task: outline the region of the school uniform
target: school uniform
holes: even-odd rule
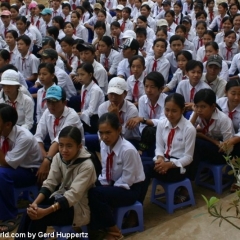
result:
[[[169,61],[172,74],[174,74],[176,71],[178,67],[176,57],[174,53],[175,52],[169,52],[171,53],[167,53],[165,56],[165,58]]]
[[[195,36],[196,38],[196,32],[195,29],[194,31],[192,27],[189,32],[187,34],[186,39],[190,41],[191,43],[193,40]]]
[[[17,56],[20,54],[17,47],[17,43],[12,51],[11,52],[8,45],[5,49],[8,51],[9,51],[10,55],[10,64],[15,65]]]
[[[2,25],[0,25],[0,30],[1,36],[4,40],[5,39],[7,32],[8,31],[13,30],[18,31],[15,25],[14,25],[10,23],[8,26],[9,27],[5,27],[2,23]]]
[[[222,19],[227,16],[228,16],[226,13],[224,17],[222,17],[219,15],[218,15],[214,18],[212,22],[209,26],[208,28],[211,30],[215,28],[214,27],[218,26],[217,27],[219,32],[220,31],[222,30]]]
[[[98,109],[100,105],[104,102],[105,98],[101,88],[93,81],[86,87],[83,84],[81,91],[81,113],[80,118],[85,124],[84,124],[84,128],[85,132],[96,133],[97,133],[98,129]],[[85,127],[85,125],[89,125]]]
[[[231,63],[233,59],[234,56],[239,53],[239,51],[238,44],[236,43],[233,44],[231,48],[229,48],[227,47],[225,42],[223,42],[219,44],[219,54],[228,65],[231,65]]]
[[[85,24],[89,24],[90,26],[94,26],[96,24],[97,20],[97,16],[94,12],[93,15],[93,16],[86,21],[85,19],[84,25],[85,27]],[[83,16],[84,18],[84,15]]]
[[[37,48],[32,51],[35,51],[35,54],[38,53],[39,49],[40,50],[42,46],[42,36],[40,32],[37,28],[38,27],[34,26],[31,25],[28,29],[32,35],[33,37],[33,39],[31,39],[35,42],[34,44],[35,46],[33,47]]]
[[[155,60],[155,57],[147,57],[145,63],[146,61],[146,74],[151,73],[149,72],[155,71],[159,72],[163,75],[165,82],[167,82],[169,74],[170,64],[168,60],[165,56],[163,56]]]
[[[88,42],[88,32],[87,28],[82,25],[79,23],[80,24],[76,27],[76,31],[75,35],[78,37],[82,39],[86,42]]]
[[[188,81],[181,81],[178,85],[176,91],[176,93],[182,94],[184,98],[186,103],[193,102],[194,97],[197,92],[202,89],[211,89],[211,87],[207,84],[204,82],[200,80],[198,84],[194,87],[190,84],[190,80]]]
[[[142,164],[141,159],[137,151],[132,144],[120,136],[112,150],[103,142],[101,142],[102,173],[99,176],[99,186],[98,186],[89,190],[89,203],[91,214],[91,225],[95,229],[100,229],[110,227],[116,225],[115,219],[112,214],[112,208],[114,207],[127,206],[133,204],[139,198],[143,180],[144,182],[145,176]],[[112,164],[110,168],[108,168],[110,161]]]
[[[215,36],[215,40],[214,41],[219,44],[224,42],[225,35],[224,31],[221,32],[216,34],[218,35]],[[239,35],[237,33],[236,35],[236,39],[235,43],[237,44],[239,39]]]
[[[80,24],[81,23],[83,26],[91,17],[90,13],[87,11],[83,14]]]
[[[72,10],[76,10],[77,5],[78,6],[81,6],[81,0],[69,0],[69,4],[70,4]]]
[[[34,25],[35,25],[43,37],[43,35],[41,27],[45,22],[42,18],[43,17],[38,16],[38,18]]]
[[[146,75],[146,73],[144,70],[139,78],[140,79],[135,79],[134,75],[131,75],[127,80],[127,95],[125,99],[126,99],[133,102],[138,102],[139,98],[144,95],[145,95],[144,85],[143,82]]]
[[[139,9],[136,7],[134,7],[131,13],[131,18],[134,19],[134,23],[137,19],[141,14],[140,7]],[[113,18],[112,21],[113,23]]]
[[[56,16],[62,16],[62,8],[60,7],[56,10],[54,10],[53,8],[49,8],[52,10],[52,18]]]
[[[126,20],[122,19],[118,21],[120,25],[121,31],[124,32],[127,30],[134,30],[134,27],[132,22],[128,19]]]
[[[15,65],[17,68],[22,74],[25,79],[25,80],[29,78],[33,74],[37,74],[38,72],[38,67],[40,63],[38,58],[34,55],[30,53],[27,54],[27,55],[23,57],[21,54],[17,55],[15,63]]]
[[[196,36],[196,38],[195,36],[192,42],[194,46],[195,52],[197,52],[199,48],[203,46],[203,39],[201,38],[198,37],[200,36]]]
[[[138,104],[139,108],[139,116],[144,118],[147,119],[151,119],[154,125],[154,127],[156,127],[160,119],[165,117],[164,110],[164,106],[165,98],[168,96],[164,93],[161,93],[157,102],[155,105],[156,106],[151,106],[151,103],[147,96],[148,95],[142,95],[144,96],[140,97]],[[141,123],[140,124],[139,128],[140,132],[141,134],[143,130],[143,129],[148,125]]]
[[[159,14],[163,11],[164,11],[162,6],[160,6],[157,4],[155,4],[153,8],[153,15],[152,15],[155,20]]]
[[[51,19],[49,23],[47,23],[44,21],[40,27],[40,32],[42,35],[42,37],[45,37],[46,36],[47,28],[52,26],[52,21]]]
[[[207,19],[208,25],[210,25],[215,17],[218,15],[218,9],[216,8],[214,8],[212,12],[209,12],[208,8],[206,11],[207,15]]]
[[[147,32],[147,36],[146,40],[149,42],[153,43],[153,42],[156,38],[155,32],[154,32],[152,28],[151,30],[151,28],[147,26],[146,30]]]
[[[59,30],[58,40],[60,40],[64,37],[66,36],[66,35],[62,29]]]
[[[72,68],[71,72],[68,74],[76,74],[76,70],[78,66],[78,60],[77,56],[76,56],[73,54],[69,57],[66,53],[62,52],[62,53],[65,57],[68,63]],[[66,71],[68,71],[67,68]]]
[[[23,127],[19,126],[13,126],[11,131],[7,138],[1,137],[1,150],[5,144],[6,153],[4,158],[6,162],[10,167],[4,167],[0,166],[0,192],[5,194],[0,194],[0,202],[2,209],[0,212],[0,219],[4,221],[15,218],[18,214],[18,210],[16,205],[14,193],[14,187],[25,187],[30,186],[36,184],[37,176],[36,178],[36,173],[41,164],[42,160],[42,156],[40,148],[36,140],[29,130]]]
[[[205,58],[205,45],[204,45],[197,50],[196,60],[199,61],[204,62],[208,59]]]
[[[168,25],[167,31],[172,33],[175,34],[175,30],[177,26],[174,22],[169,26]]]
[[[131,75],[130,72],[130,67],[129,62],[127,58],[125,58],[118,64],[117,71],[117,76],[124,76],[125,80],[126,79]]]
[[[149,54],[151,51],[153,54],[151,55],[149,55],[150,56],[154,56],[153,48],[152,50],[153,42],[151,41],[145,40],[144,44],[141,48],[140,46],[139,49],[140,53],[142,51],[146,52],[147,56],[145,57],[148,57],[148,53]]]
[[[0,99],[0,103],[5,103],[15,108],[18,114],[18,119],[16,124],[25,128],[29,130],[31,130],[33,123],[34,103],[32,99],[33,98],[31,98],[20,91],[18,91],[18,94],[16,99],[12,103],[9,99],[7,95],[2,92]]]
[[[156,28],[156,23],[155,19],[154,19],[149,15],[147,19],[148,25],[151,29],[153,29],[154,32],[156,32],[157,26]]]
[[[116,75],[117,73],[117,68],[121,57],[119,52],[113,49],[112,48],[107,58],[105,54],[101,54],[100,57],[100,62],[107,72],[108,72],[112,75]]]
[[[22,5],[19,10],[19,15],[27,17],[30,13],[30,9],[29,11],[28,6],[24,5]]]
[[[178,14],[180,15],[175,15],[175,17],[174,21],[176,25],[178,25],[182,24],[182,20],[185,15],[182,13]]]
[[[182,12],[186,15],[191,15],[191,14],[194,10],[193,11],[193,6],[187,4],[189,3],[185,2],[183,4]]]
[[[229,71],[229,75],[234,75],[237,70],[239,71],[239,74],[238,75],[240,79],[240,67],[239,63],[240,57],[240,53],[239,53],[235,55],[232,60]]]
[[[196,55],[194,45],[193,43],[186,39],[185,38],[184,44],[184,48],[182,49],[188,51],[192,54],[192,58],[195,59],[196,59]]]
[[[116,8],[118,4],[117,0],[107,0],[105,3],[105,8],[109,10],[113,9],[117,9]]]
[[[76,127],[81,131],[82,137],[82,144],[84,145],[85,142],[84,137],[84,133],[81,121],[80,120],[78,115],[74,109],[65,106],[61,117],[57,119],[56,119],[54,115],[50,113],[48,109],[45,110],[38,123],[35,135],[34,135],[38,143],[43,143],[46,136],[47,136],[48,133],[51,141],[51,143],[56,142],[58,143],[58,136],[61,130],[67,126],[72,126]],[[56,120],[60,121],[58,122],[58,124]]]
[[[61,15],[63,18],[64,22],[71,22],[71,14],[67,15],[67,16],[62,13]]]
[[[180,82],[183,80],[189,80],[187,75],[183,75],[183,73],[181,69],[179,67],[174,74],[170,82],[166,84],[166,88],[167,87],[171,90],[175,89],[179,83]]]

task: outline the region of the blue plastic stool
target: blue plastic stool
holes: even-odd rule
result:
[[[115,213],[116,225],[117,225],[119,229],[121,229],[122,234],[125,234],[135,232],[137,231],[140,232],[144,231],[143,218],[143,207],[141,203],[137,201],[133,204],[134,205],[124,207],[120,207],[115,209]],[[130,228],[124,229],[122,229],[122,225],[123,219],[126,213],[131,210],[136,211],[138,218],[138,226]]]
[[[37,197],[39,192],[38,187],[34,185],[34,186],[25,187],[19,188],[14,188],[15,202],[17,207],[17,205],[18,199],[21,193],[22,195],[23,193],[23,197],[27,199],[28,201],[33,202],[36,198]],[[23,208],[19,208],[18,211],[18,213],[21,213],[25,211],[27,209]],[[32,197],[30,193],[32,193],[33,196]]]
[[[71,225],[67,225],[69,226],[53,226],[53,228],[54,228],[56,232],[61,233],[64,235],[64,234],[69,233],[76,233]],[[80,237],[79,239],[87,240],[89,239],[88,236],[88,230],[86,225],[82,226],[81,225],[82,232],[85,233],[86,233],[87,237],[83,236],[85,237]],[[70,238],[68,238],[59,236],[58,235],[57,240],[66,240]]]
[[[233,177],[223,173],[223,168],[227,166],[227,167],[229,166],[225,164],[221,165],[217,165],[204,162],[200,162],[197,173],[195,181],[195,184],[198,185],[206,187],[214,190],[216,193],[221,194],[223,189],[229,186],[233,183],[234,178]],[[204,180],[207,177],[211,176],[211,173],[214,179],[214,184],[211,184],[204,181]],[[223,184],[222,179],[223,181],[223,175],[224,175],[230,180]],[[203,169],[207,169],[211,170],[206,173],[202,174],[201,174]]]
[[[166,210],[169,214],[173,213],[175,209],[183,207],[189,205],[195,205],[195,201],[190,180],[186,178],[182,181],[173,183],[163,182],[154,178],[153,180],[152,187],[151,198],[151,202],[156,204],[163,208],[167,209]],[[176,204],[174,204],[174,198],[175,190],[180,187],[184,187],[188,190],[189,196],[189,200],[182,203]],[[164,188],[165,192],[160,194],[156,194],[156,191],[157,185],[161,185]],[[166,203],[160,202],[162,201],[160,201],[156,199],[161,197],[165,197],[166,199]]]

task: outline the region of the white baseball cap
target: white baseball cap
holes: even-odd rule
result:
[[[123,34],[122,38],[124,39],[125,38],[132,38],[136,39],[136,33],[132,30],[126,30]]]
[[[124,6],[120,4],[121,5],[117,5],[116,8],[116,10],[118,10],[122,11],[124,7]]]
[[[123,94],[124,91],[127,91],[127,84],[125,80],[125,79],[119,77],[115,77],[111,79],[108,86],[108,90],[107,94],[111,93],[115,93],[119,95]]]
[[[168,23],[165,19],[161,19],[157,21],[157,26],[159,27],[164,26],[168,26]]]
[[[7,70],[2,73],[1,80],[0,84],[5,85],[21,85],[19,81],[19,76],[18,72],[17,72],[13,70]]]

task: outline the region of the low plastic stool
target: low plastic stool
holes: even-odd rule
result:
[[[38,187],[34,185],[35,186],[24,187],[18,188],[14,188],[15,202],[17,207],[17,205],[18,199],[21,193],[22,193],[25,198],[26,195],[27,200],[30,200],[28,201],[33,202],[38,195],[39,189],[38,191]],[[25,211],[27,209],[23,208],[19,208],[21,209],[18,209],[18,213],[21,213]],[[29,194],[32,193],[32,196]]]
[[[223,173],[223,168],[226,167],[228,168],[228,165],[225,164],[219,165],[212,164],[204,162],[200,162],[197,173],[195,181],[195,184],[198,185],[206,187],[212,189],[217,193],[220,194],[222,194],[223,189],[229,186],[233,183],[233,177]],[[211,173],[214,179],[214,184],[209,184],[211,183],[204,182],[204,179],[207,177],[211,176]],[[230,180],[223,184],[222,179],[223,181],[223,175],[224,175]],[[203,169],[207,169],[206,168],[210,170],[211,172],[208,171],[207,173],[203,174],[201,174]]]
[[[53,227],[58,234],[61,233],[64,235],[64,234],[69,233],[76,233],[71,225],[67,225],[69,226],[53,226]],[[82,226],[81,225],[81,229],[83,233],[87,233],[88,236],[88,231],[88,230],[86,225]],[[57,239],[58,240],[66,240],[71,238],[67,238],[62,236],[58,236]],[[85,237],[79,237],[79,239],[86,240],[90,239],[87,237],[89,236]]]
[[[186,178],[182,181],[173,183],[165,182],[159,180],[154,178],[153,180],[152,187],[151,198],[151,202],[156,204],[163,208],[167,209],[166,210],[169,214],[173,213],[175,209],[190,205],[195,205],[195,201],[192,189],[191,181],[187,178]],[[175,190],[180,187],[184,187],[188,190],[189,196],[189,200],[186,201],[182,203],[174,204],[174,200]],[[164,188],[165,192],[160,194],[156,194],[156,189],[158,185],[160,185]],[[160,201],[156,199],[161,197],[165,197],[166,201],[166,203],[160,202],[162,201]]]
[[[143,207],[141,203],[137,201],[133,204],[134,205],[124,207],[120,207],[115,209],[115,214],[116,224],[123,234],[135,232],[140,232],[144,231],[143,216]],[[132,210],[135,211],[136,211],[138,218],[138,226],[130,228],[124,229],[122,229],[122,227],[123,219],[126,213],[127,213]]]

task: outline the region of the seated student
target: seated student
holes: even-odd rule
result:
[[[87,28],[82,25],[80,21],[81,19],[80,20],[80,15],[77,11],[73,11],[71,14],[71,23],[73,24],[76,31],[75,35],[79,38],[85,40],[83,41],[88,42],[88,32]]]
[[[112,48],[113,44],[112,38],[108,36],[103,36],[98,45],[98,49],[100,56],[100,62],[104,67],[108,74],[108,79],[117,75],[117,68],[120,61],[121,57],[120,53]]]
[[[189,16],[185,16],[184,18],[183,16],[182,23],[186,28],[187,29],[187,33],[186,37],[188,40],[192,42],[194,38],[195,36],[196,38],[196,33],[192,28],[192,21],[190,17]]]
[[[190,120],[194,126],[198,126],[197,131],[197,136],[195,145],[194,158],[194,165],[195,167],[191,173],[194,176],[196,172],[196,168],[200,161],[205,161],[216,164],[226,164],[226,161],[224,157],[225,153],[223,151],[222,147],[222,143],[232,138],[234,134],[233,125],[231,120],[226,114],[219,110],[216,101],[216,96],[212,89],[202,89],[198,91],[194,97],[194,103],[195,105],[193,114],[191,116]]]
[[[101,21],[97,21],[95,25],[94,26],[94,36],[95,36],[93,40],[92,39],[92,43],[96,50],[98,50],[98,45],[101,38],[102,40],[102,37],[106,35],[106,25],[105,23]],[[98,54],[97,57],[99,57]]]
[[[101,21],[101,22],[105,23],[106,28],[105,33],[107,36],[110,36],[110,23],[108,23],[108,14],[109,14],[108,12],[104,10],[100,10],[97,15],[97,21]],[[96,37],[96,34],[93,36]]]
[[[14,187],[27,187],[36,184],[36,173],[41,163],[41,152],[37,142],[29,130],[20,126],[17,126],[18,117],[16,109],[6,104],[2,103],[0,105],[0,111],[1,129],[0,133],[1,137],[0,160],[0,178],[1,182],[0,187],[0,204],[3,208],[0,212],[0,220],[3,221],[0,226],[0,232],[11,232],[15,228],[19,221],[17,217],[18,211],[15,200],[14,191]],[[3,224],[4,220],[9,222],[9,224]]]
[[[16,32],[17,28],[12,24],[11,23],[11,12],[8,10],[4,10],[6,11],[2,11],[1,14],[2,26],[0,28],[1,36],[4,40],[6,37],[6,35],[7,31],[11,30],[15,30]]]
[[[170,39],[170,47],[172,51],[172,52],[166,54],[165,57],[169,62],[170,64],[171,72],[173,75],[176,71],[178,67],[177,68],[177,63],[176,58],[177,54],[183,50],[184,46],[184,38],[180,36],[176,35],[173,35]],[[169,78],[165,78],[167,82],[167,80]]]
[[[141,15],[142,15],[146,17],[148,22],[148,26],[152,29],[153,29],[154,32],[156,32],[156,23],[155,18],[154,20],[151,16],[151,8],[148,4],[144,3],[141,6],[141,11],[140,9]],[[134,22],[136,23],[137,18]]]
[[[5,103],[15,108],[18,114],[18,120],[16,124],[25,128],[29,130],[31,130],[31,129],[33,125],[33,121],[34,103],[31,97],[28,96],[18,89],[22,86],[21,85],[19,81],[19,75],[16,71],[12,70],[8,70],[4,72],[3,72],[1,77],[1,81],[0,83],[2,87],[2,90],[0,98],[0,103]]]
[[[161,0],[157,0],[159,1],[156,1],[153,7],[152,12],[153,12],[152,15],[154,19],[157,19],[157,15],[158,16],[160,12],[164,11],[163,8],[162,3],[164,2]],[[137,1],[137,3],[139,2],[143,2],[141,1]],[[136,3],[135,4],[136,6]]]
[[[182,9],[183,14],[187,15],[191,15],[191,14],[193,11],[193,7],[194,3],[193,0],[189,0],[189,1],[184,2],[183,7],[183,11]]]
[[[119,46],[122,45],[123,41],[122,39],[123,33],[122,34],[119,22],[115,21],[116,22],[112,22],[110,26],[112,41],[113,39],[113,47],[117,50],[119,50]]]
[[[95,60],[95,49],[92,44],[86,43],[81,43],[77,45],[77,48],[80,53],[80,57],[82,62],[85,63],[89,63],[93,65],[94,71],[94,77],[97,81],[99,86],[102,90],[105,96],[107,94],[108,82],[108,78],[107,73],[103,66]]]
[[[168,28],[168,22],[164,19],[160,19],[159,21],[158,19],[157,25],[156,38],[164,38],[168,43],[170,39],[174,34],[168,31],[167,26]],[[158,34],[159,30],[163,30],[163,32],[164,36],[165,36],[167,37],[158,36],[157,36],[159,33]]]
[[[171,2],[169,1],[161,1],[158,0],[158,3],[159,1],[161,5],[161,9],[159,6],[158,9],[158,13],[155,17],[154,14],[153,12],[153,18],[156,19],[164,19],[165,21],[164,17],[166,12],[170,10],[171,10]],[[159,3],[157,4],[159,5]]]
[[[174,91],[179,83],[180,82],[183,80],[188,80],[188,76],[186,74],[186,65],[188,61],[192,60],[192,56],[190,52],[184,50],[180,52],[179,52],[176,57],[178,68],[175,73],[174,73],[172,78],[170,82],[168,83],[167,83],[162,92],[165,92]]]
[[[7,47],[5,49],[9,51],[10,55],[10,64],[11,64],[15,65],[16,59],[18,54],[19,54],[17,46],[17,41],[18,35],[17,31],[13,30],[9,30],[8,32],[7,30],[6,36],[6,40],[5,38],[7,45]]]
[[[192,112],[193,102],[195,94],[200,90],[205,88],[212,89],[209,85],[202,81],[201,80],[203,72],[203,65],[200,61],[190,60],[186,65],[186,72],[189,79],[190,80],[182,81],[180,82],[177,87],[176,92],[179,93],[184,96],[185,102],[185,116],[188,120]]]
[[[211,24],[214,18],[218,15],[218,11],[216,7],[215,2],[214,0],[207,0],[206,7],[208,8],[206,9],[209,26]]]
[[[117,226],[112,211],[113,208],[132,205],[139,197],[145,176],[141,159],[137,151],[131,143],[121,137],[121,124],[117,115],[113,113],[105,113],[100,117],[98,125],[101,142],[102,173],[98,178],[97,186],[89,190],[89,203],[91,215],[91,220],[90,225],[92,229],[107,229],[107,235],[103,238],[109,240],[114,239],[123,239],[120,229]]]
[[[175,30],[177,26],[175,22],[174,23],[175,14],[173,10],[170,10],[164,13],[166,14],[164,16],[166,20],[168,23],[168,32],[175,33]]]
[[[193,22],[193,24],[192,24],[195,29],[196,29],[196,26],[199,21],[202,21],[206,23],[206,27],[208,23],[207,20],[207,12],[206,14],[205,10],[202,10],[198,11],[195,15],[195,20]],[[206,28],[205,31],[207,30]]]
[[[175,2],[173,6],[175,15],[174,20],[175,24],[177,25],[182,24],[182,20],[185,15],[182,13],[182,9],[183,7],[182,2],[177,2],[179,1]]]
[[[222,69],[222,58],[218,55],[211,55],[208,59],[208,60],[206,64],[206,73],[203,73],[202,79],[201,80],[208,84],[212,89],[218,98],[225,96],[225,87],[227,83],[227,81],[219,77],[218,76]]]
[[[132,75],[127,79],[127,84],[128,88],[127,93],[126,100],[128,100],[134,103],[134,105],[138,107],[138,102],[140,97],[144,95],[145,95],[144,86],[143,82],[146,75],[145,68],[145,61],[143,57],[141,56],[136,55],[131,58],[129,63]]]
[[[83,25],[93,16],[93,9],[89,2],[87,1],[83,1],[82,4],[82,12],[81,21]],[[76,10],[80,13],[79,7],[77,7]],[[101,4],[100,7],[101,9]]]
[[[153,48],[154,56],[150,56],[146,58],[146,74],[147,74],[154,71],[160,72],[163,76],[165,80],[166,83],[169,75],[170,64],[169,62],[164,55],[164,52],[165,54],[167,48],[167,44],[166,40],[162,39],[156,39],[155,41],[154,39],[152,50]]]
[[[196,30],[197,36],[193,39],[192,43],[193,42],[195,49],[196,54],[198,50],[198,49],[204,45],[203,40],[203,34],[206,32],[207,28],[206,22],[202,21],[198,21],[196,24]]]
[[[69,2],[63,2],[61,5],[62,10],[61,14],[62,18],[63,16],[64,22],[70,22],[71,20],[71,13],[70,15],[71,11],[71,4],[70,6]]]
[[[47,109],[47,106],[46,101],[43,101],[44,97],[45,99],[47,89],[50,88],[50,87],[58,84],[58,81],[54,73],[55,73],[55,65],[51,63],[42,63],[39,65],[38,72],[38,77],[40,82],[43,87],[38,90],[37,93],[36,113],[36,122],[38,123],[45,110]]]
[[[209,29],[212,30],[216,27],[218,32],[222,30],[223,25],[222,24],[222,20],[223,18],[228,16],[227,13],[228,8],[228,4],[226,2],[222,2],[218,4],[218,14],[213,20],[209,26]]]
[[[117,14],[113,17],[112,18],[111,23],[115,21],[118,21],[122,19],[122,11],[124,7],[125,6],[118,4],[120,5],[117,5],[115,9],[115,14]],[[132,17],[134,13],[133,14],[133,10],[131,13],[131,17]]]
[[[42,32],[41,31],[41,27],[43,23],[44,25],[44,21],[41,14],[39,13],[42,12],[45,7],[43,4],[37,4],[36,8],[35,9],[35,15],[38,17],[34,25],[35,25],[42,35],[43,36]]]
[[[31,22],[31,23],[33,26],[36,18],[37,20],[37,16],[35,16],[35,9],[37,5],[37,3],[35,2],[31,2],[28,7],[30,13],[27,17],[28,21]]]
[[[58,148],[59,152],[54,156],[48,177],[44,182],[36,199],[29,206],[25,214],[22,219],[18,232],[27,234],[29,232],[36,234],[46,232],[47,226],[58,225],[72,225],[75,227],[80,227],[89,223],[90,219],[90,212],[88,204],[88,190],[93,187],[96,180],[96,174],[90,153],[86,151],[81,142],[82,136],[78,128],[73,126],[67,126],[60,131],[59,138],[59,144]],[[69,146],[71,146],[71,151],[69,150]],[[22,239],[28,239],[26,237]],[[40,239],[38,236],[36,239]]]
[[[94,77],[94,69],[91,63],[84,63],[79,66],[77,70],[78,80],[82,85],[80,100],[80,112],[78,108],[78,114],[83,123],[84,131],[89,133],[96,134],[98,130],[97,124],[98,118],[98,109],[100,105],[104,102],[105,97],[103,93],[101,88],[98,86],[98,82],[97,81]]]
[[[43,161],[39,170],[37,174],[39,183],[46,179],[48,174],[50,165],[54,156],[58,150],[58,137],[59,133],[64,127],[69,126],[75,126],[81,131],[82,135],[82,142],[84,145],[84,134],[82,124],[80,120],[78,115],[72,108],[66,107],[66,94],[64,90],[59,86],[55,85],[48,88],[45,98],[43,98],[43,101],[46,101],[47,107],[40,119],[38,123],[35,135],[34,135],[40,147],[43,157]],[[50,147],[44,142],[48,133],[51,141]]]
[[[51,48],[55,49],[58,53],[61,53],[62,51],[61,47],[58,40],[59,32],[58,28],[56,26],[52,26],[48,28],[47,27],[47,32],[45,37],[43,38],[43,42],[47,41],[45,40],[49,38],[46,37],[50,37],[53,38],[53,39],[55,43],[54,45],[56,46]],[[64,65],[63,66],[64,68]]]
[[[164,101],[167,95],[162,92],[164,85],[164,79],[161,73],[157,72],[151,72],[144,78],[144,82],[145,94],[139,100],[138,104],[139,112],[139,116],[134,118],[130,119],[128,126],[134,127],[138,124],[140,124],[139,128],[141,135],[141,141],[139,145],[139,153],[141,154],[145,151],[149,150],[147,154],[151,156],[153,153],[151,152],[155,146],[155,139],[156,127],[160,119],[164,117]]]
[[[37,78],[37,74],[38,70],[39,60],[36,56],[29,52],[29,48],[31,44],[31,40],[27,35],[23,35],[19,37],[18,36],[17,42],[18,50],[20,54],[16,57],[16,60],[15,65],[22,74],[27,83],[29,87],[33,86]]]
[[[19,14],[19,7],[18,9],[17,5],[11,5],[10,9],[11,15],[11,25],[12,23],[15,27],[16,25],[16,19]]]
[[[52,26],[54,26],[58,28],[59,32],[58,37],[55,39],[60,41],[65,35],[66,35],[63,30],[64,28],[64,21],[62,17],[60,16],[55,16],[57,17],[53,17],[52,20]]]
[[[60,43],[61,45],[62,52],[57,54],[61,57],[65,65],[65,70],[68,74],[69,72],[70,77],[74,76],[76,74],[76,70],[78,65],[78,59],[72,52],[72,48],[74,41],[74,39],[68,36],[64,36],[66,37],[62,38]]]
[[[26,0],[26,2],[25,0],[23,4],[20,8],[19,11],[19,15],[26,16],[28,16],[30,12],[29,10],[29,6],[32,1],[30,0]]]
[[[127,79],[131,74],[130,73],[130,69],[129,62],[132,57],[136,55],[138,55],[139,45],[136,39],[132,38],[126,38],[122,45],[119,47],[122,49],[122,53],[124,58],[118,65],[117,72],[117,76]]]
[[[40,31],[43,37],[46,36],[46,29],[51,26],[52,26],[52,10],[49,8],[45,8],[40,12],[42,13],[40,13],[44,21],[44,22],[40,27]]]
[[[131,9],[128,7],[124,7],[122,11],[122,19],[118,21],[120,25],[121,31],[121,32],[125,32],[127,30],[134,30],[134,27],[132,21],[130,21]]]
[[[139,50],[144,58],[145,57],[146,57],[148,53],[152,50],[152,46],[153,44],[151,40],[150,42],[146,40],[147,36],[147,33],[145,28],[138,27],[135,32],[136,32],[136,40],[138,41],[139,45]],[[154,38],[155,40],[155,37]]]
[[[228,65],[229,67],[231,64],[234,56],[239,53],[239,50],[238,45],[236,42],[236,34],[233,30],[229,30],[231,31],[226,32],[224,36],[224,42],[219,43],[219,54]]]
[[[144,16],[140,15],[137,19],[137,21],[136,26],[137,26],[136,30],[137,32],[137,28],[142,28],[146,29],[146,38],[147,42],[152,43],[153,43],[153,42],[155,39],[156,38],[155,33],[148,25],[147,18]]]
[[[53,8],[51,8],[52,12],[52,17],[58,16],[62,16],[61,0],[60,2],[60,0],[56,0],[52,3],[51,7]]]
[[[73,40],[78,39],[80,38],[76,36],[75,33],[76,31],[73,24],[70,22],[65,22],[64,25],[64,30],[65,38],[66,36],[75,39]]]
[[[240,31],[240,23],[239,25],[240,17],[240,13],[236,14],[233,18],[233,27],[232,31],[233,29],[235,33],[239,35]]]

